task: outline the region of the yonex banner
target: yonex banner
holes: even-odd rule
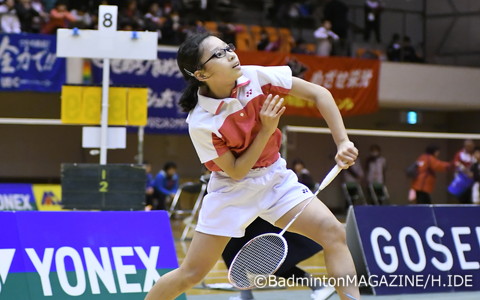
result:
[[[0,211],[26,211],[37,210],[37,208],[31,184],[0,184]]]
[[[354,258],[357,270],[361,274],[359,282],[370,286],[375,294],[379,295],[409,293],[452,292],[461,291],[480,291],[480,206],[467,205],[461,206],[447,205],[443,206],[419,205],[417,206],[359,206],[350,208],[347,223],[347,239]]]
[[[69,299],[144,299],[145,295],[159,277],[178,266],[168,215],[164,210],[153,212],[0,212],[0,227],[2,231],[0,242],[0,299],[10,300]],[[184,295],[177,299],[186,299]]]
[[[66,81],[66,64],[64,58],[57,58],[56,53],[56,38],[54,35],[34,34],[23,34],[0,34],[0,90],[13,91],[59,92],[62,86]]]
[[[25,184],[14,183],[10,184],[0,184],[0,211],[29,211],[33,210],[46,211],[58,211],[63,210],[61,198],[62,195],[61,190],[61,185],[57,184]]]

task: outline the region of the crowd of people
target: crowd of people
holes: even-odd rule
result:
[[[190,35],[208,30],[203,22],[215,19],[209,12],[213,6],[232,5],[230,1],[140,0],[90,0],[84,1],[62,0],[0,0],[0,32],[7,33],[21,33],[19,32],[54,34],[57,28],[95,29],[98,22],[98,5],[103,4],[119,5],[118,30],[145,30],[157,32],[159,44],[178,45]],[[315,1],[290,1],[265,1],[266,18],[272,26],[292,28],[309,26],[313,31],[313,37],[293,36],[289,42],[291,53],[346,56],[351,55],[348,32],[354,32],[349,17],[349,8],[342,0],[327,0],[321,5]],[[364,0],[364,22],[362,30],[364,42],[370,43],[372,33],[376,42],[381,44],[381,15],[384,9],[384,3],[380,0]],[[391,40],[382,51],[386,53],[386,59],[393,61],[422,62],[422,58],[417,54],[410,37],[394,34]],[[227,21],[223,19],[218,24],[216,32],[222,39],[234,42],[236,33],[244,29],[233,24],[233,20]],[[273,40],[264,30],[260,39],[256,42],[257,50],[266,51],[278,51],[280,40]],[[365,58],[381,58],[377,56],[360,55]],[[308,43],[315,48],[307,47]],[[303,24],[301,20],[309,20]]]
[[[0,5],[0,32],[7,33],[18,33],[23,32],[32,33],[55,34],[57,28],[63,28],[96,29],[98,21],[98,5],[105,4],[119,5],[118,24],[118,30],[146,30],[158,32],[159,43],[166,44],[179,44],[183,40],[182,35],[188,26],[181,23],[179,12],[181,1],[160,1],[130,0],[126,1],[106,0],[73,1],[65,0],[51,1],[47,0],[4,0]]]
[[[480,204],[480,166],[480,147],[476,146],[473,140],[467,139],[464,143],[464,147],[457,152],[451,161],[443,161],[439,159],[441,149],[436,145],[428,145],[425,150],[405,172],[410,181],[410,189],[408,195],[409,204],[435,204],[431,197],[431,193],[435,190],[437,172],[450,172],[453,176],[453,181],[444,189],[457,198],[459,204]],[[388,192],[386,178],[387,159],[381,155],[381,149],[379,145],[371,145],[369,154],[363,165],[358,158],[356,164],[344,172],[344,186],[347,204],[361,204],[365,203],[376,204],[389,204],[383,202],[388,201]],[[367,196],[362,192],[363,188],[367,189]]]

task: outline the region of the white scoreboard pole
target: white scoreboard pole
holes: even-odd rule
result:
[[[131,59],[154,60],[157,58],[157,33],[153,32],[117,31],[117,23],[118,7],[109,5],[99,5],[99,11],[98,30],[58,29],[57,34],[57,56],[62,57],[102,58],[103,60],[102,98],[101,113],[100,144],[100,164],[104,166],[107,162],[108,128],[108,119],[110,71],[110,59]]]
[[[101,117],[100,151],[100,164],[104,166],[107,162],[107,143],[108,119],[109,97],[110,69],[110,58],[103,58],[102,94]],[[106,33],[108,32],[114,34],[117,29],[117,24],[118,6],[105,6],[101,5],[99,8],[99,14],[98,29]]]

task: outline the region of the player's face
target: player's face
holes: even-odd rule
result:
[[[229,81],[230,80],[234,81],[242,75],[240,64],[238,57],[233,50],[235,50],[233,45],[228,45],[224,42],[216,37],[211,36],[205,39],[202,43],[203,54],[200,60],[201,66],[200,70],[204,70],[205,76],[213,78],[215,77],[221,79]]]

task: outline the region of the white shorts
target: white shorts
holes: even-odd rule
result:
[[[294,207],[305,200],[313,197],[313,193],[304,185],[298,182],[298,178],[294,172],[286,168],[286,161],[280,157],[275,163],[265,168],[252,169],[243,180],[233,180],[222,172],[213,172],[207,188],[208,193],[203,200],[196,231],[208,234],[233,237],[244,237],[245,228],[259,216],[272,224]]]

